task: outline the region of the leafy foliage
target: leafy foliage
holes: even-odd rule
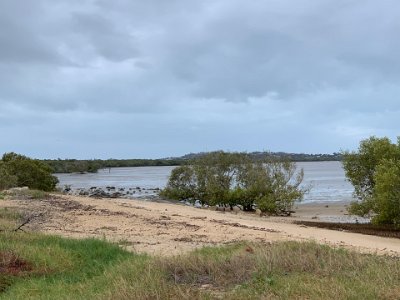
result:
[[[174,199],[181,200],[189,199],[194,201],[195,197],[195,192],[196,184],[195,179],[194,172],[192,168],[188,166],[182,166],[172,170],[169,180],[167,189],[161,192],[163,194]]]
[[[19,187],[26,186],[33,189],[48,191],[54,190],[58,181],[56,177],[52,175],[51,170],[49,166],[37,160],[31,159],[25,156],[10,152],[12,153],[5,153],[2,158],[0,165],[0,189],[4,189],[12,187]]]
[[[17,186],[17,178],[16,176],[9,173],[4,162],[0,161],[0,190],[8,189],[13,187]]]
[[[352,213],[363,216],[370,214],[374,215],[373,222],[379,224],[400,224],[400,138],[397,145],[393,143],[387,138],[378,138],[373,136],[368,139],[361,141],[357,152],[343,152],[343,166],[346,172],[346,176],[353,185],[355,189],[354,195],[358,201],[352,203],[349,210]]]
[[[374,193],[374,201],[373,205],[374,211],[379,214],[374,218],[374,222],[379,224],[390,223],[400,228],[400,162],[393,159],[390,160],[385,160],[377,167],[375,175],[375,181],[376,183]]]
[[[162,195],[172,199],[193,201],[198,199],[202,204],[234,207],[236,205],[241,205],[244,210],[252,210],[256,204],[261,211],[275,214],[290,213],[295,201],[302,199],[307,189],[300,187],[303,177],[303,170],[297,171],[295,163],[288,161],[283,161],[269,158],[269,159],[254,161],[251,156],[245,153],[228,153],[220,151],[207,154],[197,158],[189,165],[181,166],[174,169],[169,180],[166,188],[162,191]]]

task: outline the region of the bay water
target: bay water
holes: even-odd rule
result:
[[[150,195],[155,193],[153,189],[165,187],[171,172],[175,167],[164,167],[137,167],[119,168],[101,169],[96,173],[90,173],[80,174],[76,173],[64,174],[55,174],[59,180],[59,187],[62,188],[67,185],[73,190],[82,189],[88,189],[92,187],[104,188],[109,187],[132,189],[140,188],[144,192],[140,195]],[[346,180],[343,168],[341,162],[298,162],[296,167],[304,169],[304,186],[311,186],[311,190],[305,197],[303,203],[317,202],[321,203],[328,202],[347,202],[351,201],[353,189],[352,185]]]

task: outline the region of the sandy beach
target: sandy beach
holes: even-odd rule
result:
[[[362,252],[395,255],[400,256],[400,239],[388,238],[316,228],[294,224],[297,220],[338,221],[348,221],[351,217],[346,214],[346,203],[312,204],[300,204],[295,207],[296,213],[289,217],[270,217],[260,216],[254,213],[246,213],[239,211],[229,212],[217,211],[211,208],[207,209],[201,209],[179,204],[138,200],[114,199],[104,199],[59,195],[54,195],[43,200],[21,199],[0,201],[0,207],[14,208],[33,218],[26,226],[27,229],[74,238],[90,237],[103,238],[119,244],[129,250],[158,255],[175,255],[204,246],[227,244],[243,240],[266,243],[285,240],[311,240],[332,246],[349,248]]]

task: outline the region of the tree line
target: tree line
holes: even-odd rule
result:
[[[155,166],[176,166],[181,165],[184,161],[177,159],[112,159],[102,160],[98,159],[88,160],[66,159],[59,159],[55,160],[42,160],[42,162],[49,166],[53,173],[94,173],[101,169],[105,168],[124,167],[132,167]]]
[[[42,162],[50,166],[54,173],[94,173],[103,168],[124,167],[160,166],[181,166],[194,159],[195,159],[208,154],[206,153],[192,153],[179,157],[156,159],[108,159],[104,160],[98,159],[85,160],[69,159],[42,160]],[[262,161],[269,158],[288,160],[296,162],[305,161],[340,161],[342,158],[340,153],[326,154],[312,154],[296,153],[274,152],[253,152],[248,154],[253,160],[258,160]]]

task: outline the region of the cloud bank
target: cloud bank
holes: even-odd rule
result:
[[[400,76],[399,3],[395,1],[352,0],[298,1],[281,0],[255,1],[224,0],[216,1],[161,0],[138,1],[119,0],[113,1],[97,0],[73,1],[28,0],[24,1],[5,0],[0,2],[0,146],[1,152],[14,151],[41,158],[100,158],[165,157],[193,152],[217,150],[247,151],[264,150],[296,152],[328,153],[357,147],[358,141],[371,135],[395,137],[400,134]]]

